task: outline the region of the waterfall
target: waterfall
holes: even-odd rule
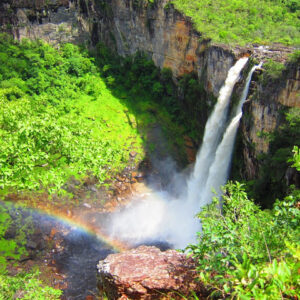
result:
[[[225,132],[225,133],[221,142],[217,148],[215,158],[212,164],[209,169],[208,178],[204,189],[201,193],[201,206],[210,203],[212,198],[214,194],[212,190],[215,191],[217,196],[221,195],[220,187],[226,183],[228,176],[232,153],[235,139],[240,120],[242,116],[242,107],[247,97],[251,80],[253,73],[257,68],[261,67],[262,63],[252,68],[247,77],[245,86],[242,93],[240,100],[236,108],[235,113]]]
[[[194,205],[196,209],[199,205],[199,200],[201,193],[205,186],[208,176],[209,169],[215,158],[215,154],[221,137],[224,132],[227,114],[231,95],[235,84],[238,80],[242,69],[248,61],[248,57],[243,57],[236,62],[234,66],[230,68],[225,83],[221,89],[219,95],[218,100],[211,115],[206,123],[202,145],[197,155],[194,170],[188,182],[188,194],[187,198],[189,203],[188,205]]]
[[[229,71],[227,78],[221,90],[215,107],[206,125],[202,146],[197,155],[194,170],[186,183],[186,177],[169,168],[168,172],[174,174],[175,184],[171,187],[177,189],[176,193],[172,193],[167,189],[151,190],[143,196],[137,196],[126,208],[114,213],[108,226],[109,230],[109,235],[116,239],[120,240],[132,245],[140,244],[151,241],[161,241],[166,242],[176,248],[185,248],[187,244],[196,242],[196,232],[201,230],[199,220],[194,217],[202,206],[211,202],[212,198],[212,187],[219,193],[220,186],[226,182],[235,137],[242,113],[242,106],[247,96],[252,74],[258,66],[253,67],[246,80],[245,86],[239,102],[234,112],[234,117],[228,122],[228,108],[232,92],[235,84],[238,80],[241,72],[249,58],[240,58]]]

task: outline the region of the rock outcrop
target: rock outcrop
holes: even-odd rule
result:
[[[98,267],[99,276],[98,285],[101,292],[106,294],[109,299],[182,299],[184,296],[188,296],[192,290],[199,295],[199,299],[206,299],[207,294],[205,289],[201,282],[197,280],[197,273],[195,270],[195,264],[191,258],[187,258],[185,254],[172,250],[161,252],[158,248],[151,246],[140,246],[139,248],[116,254],[111,254],[104,260],[99,262]]]
[[[16,38],[20,40],[23,38],[40,39],[53,44],[57,44],[63,42],[70,42],[80,44],[89,44],[90,38],[90,32],[88,24],[88,21],[83,18],[83,9],[77,1],[61,0],[36,0],[32,1],[26,0],[6,0],[0,2],[0,19],[1,31],[10,33]]]

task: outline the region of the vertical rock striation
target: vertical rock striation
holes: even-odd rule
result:
[[[90,44],[91,33],[90,22],[88,12],[87,1],[81,0],[35,0],[31,1],[27,0],[3,0],[0,4],[0,19],[1,31],[7,32],[11,34],[17,39],[27,38],[32,39],[41,39],[47,42],[55,45],[62,42],[69,42],[79,44]],[[95,15],[94,6],[90,2],[90,16]]]
[[[90,0],[53,0],[49,1],[43,0],[28,1],[24,0],[4,0],[1,5],[0,22],[2,31],[11,32],[16,38],[21,39],[25,37],[33,39],[39,38],[51,43],[68,42],[90,44],[95,44],[100,40],[109,46],[115,48],[120,55],[129,55],[141,51],[147,53],[159,68],[171,68],[175,78],[186,73],[196,72],[208,91],[212,93],[217,97],[219,91],[225,80],[227,72],[234,62],[237,54],[224,46],[209,46],[207,40],[201,40],[201,34],[194,30],[191,22],[170,5],[167,0],[158,1],[152,4],[147,1],[117,0],[98,1]]]
[[[185,17],[168,4],[168,0],[156,1],[153,5],[147,1],[111,0],[108,1],[110,9],[110,19],[107,23],[107,15],[101,14],[101,19],[99,29],[99,33],[100,39],[108,44],[113,40],[118,53],[123,56],[133,54],[138,51],[142,51],[148,54],[159,68],[170,68],[173,72],[174,78],[190,72],[196,72],[208,91],[213,93],[216,98],[219,91],[225,80],[228,71],[236,58],[236,54],[228,48],[215,46],[210,48],[208,41],[201,39],[201,34],[193,29],[192,24],[189,19]]]
[[[244,175],[247,179],[255,179],[258,175],[259,167],[258,156],[262,153],[267,153],[269,149],[269,141],[263,133],[270,133],[277,129],[282,123],[285,117],[282,113],[285,107],[300,107],[300,67],[299,62],[288,64],[286,69],[279,78],[272,80],[271,78],[266,83],[256,78],[255,87],[252,91],[251,100],[245,103],[244,108],[245,117],[242,120],[241,126],[243,141],[243,156],[246,168]]]

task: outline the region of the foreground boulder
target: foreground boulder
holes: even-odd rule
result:
[[[98,264],[99,280],[99,288],[102,294],[104,292],[109,299],[181,299],[185,296],[191,295],[191,291],[195,291],[200,299],[206,299],[206,294],[204,286],[197,279],[197,273],[195,270],[195,264],[192,258],[187,258],[185,254],[172,250],[161,252],[158,248],[151,246],[141,246],[137,248],[117,254],[112,254]]]

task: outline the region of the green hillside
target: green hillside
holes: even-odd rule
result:
[[[281,43],[287,45],[300,45],[300,2],[296,0],[231,0],[172,0],[172,2],[178,10],[182,11],[186,15],[191,17],[197,30],[204,34],[204,38],[212,38],[213,41],[218,42],[244,45],[250,43],[268,44],[273,43]]]
[[[146,128],[157,120],[148,108],[156,109],[152,99],[153,95],[147,91],[148,96],[139,97],[127,93],[119,87],[117,91],[111,89],[113,77],[105,78],[92,58],[77,46],[67,43],[56,49],[42,42],[32,42],[25,40],[19,43],[2,34],[0,44],[0,183],[0,195],[23,190],[42,190],[52,193],[62,192],[61,188],[71,176],[80,179],[86,176],[94,176],[101,184],[123,170],[128,163],[131,151],[135,152],[136,164],[145,157]],[[160,109],[160,119],[164,118],[164,124],[169,119],[168,114]],[[135,78],[127,83],[134,88],[140,82]],[[151,89],[154,82],[148,80]],[[151,64],[151,73],[155,66]],[[140,111],[137,118],[136,110]],[[106,85],[109,80],[110,88]],[[143,80],[144,76],[138,75]],[[142,84],[141,89],[145,88]]]

